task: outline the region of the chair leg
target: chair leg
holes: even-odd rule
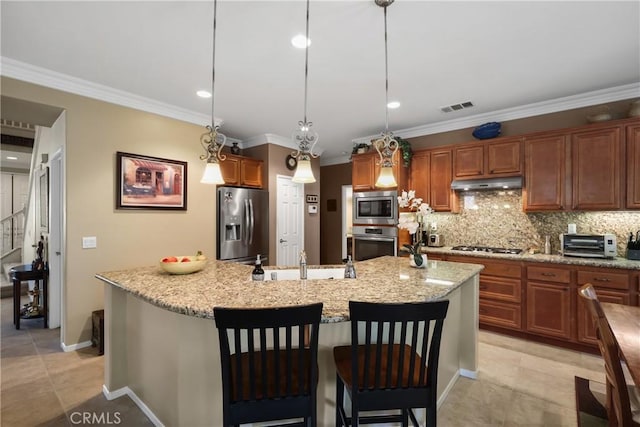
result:
[[[426,408],[426,426],[431,427],[436,427],[437,423],[436,424],[437,420],[436,407],[434,404],[431,408]]]
[[[341,410],[343,410],[344,402],[344,385],[339,375],[336,375],[336,421],[335,423],[336,427],[340,427],[346,425],[342,419]]]
[[[402,409],[402,426],[404,427],[408,427],[409,423],[409,409]]]

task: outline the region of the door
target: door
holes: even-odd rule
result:
[[[48,324],[50,328],[64,327],[64,322],[61,322],[61,314],[64,302],[62,284],[64,259],[63,240],[63,152],[61,148],[53,156],[50,165],[50,226],[48,242],[49,254],[48,253],[49,269],[49,282],[48,286],[49,290],[49,314]],[[64,331],[61,329],[61,336],[64,336]]]
[[[353,216],[353,191],[351,185],[343,185],[341,191],[342,213],[342,228],[341,249],[342,259],[348,258],[346,257],[352,254],[351,240],[350,237],[352,232]]]
[[[281,266],[291,266],[298,265],[300,251],[304,248],[304,184],[291,182],[291,177],[278,175],[277,178],[277,203],[276,242],[277,248],[276,261],[276,265]]]

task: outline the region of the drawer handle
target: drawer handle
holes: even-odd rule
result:
[[[596,277],[595,279],[594,277],[594,281],[603,282],[608,282],[612,281],[608,278],[600,278]]]
[[[543,276],[550,277],[555,277],[555,273],[552,273],[544,272],[540,274]]]

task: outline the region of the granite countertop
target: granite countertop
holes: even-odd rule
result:
[[[252,266],[228,262],[209,260],[203,270],[189,275],[171,275],[163,271],[158,265],[96,274],[96,278],[126,291],[154,305],[177,313],[204,318],[213,318],[212,308],[216,306],[235,307],[270,307],[324,302],[323,322],[335,322],[348,320],[348,300],[379,302],[416,302],[442,299],[471,277],[483,269],[483,265],[437,261],[428,261],[427,268],[419,269],[410,267],[408,258],[387,256],[354,263],[358,279],[288,280],[257,282],[251,280]],[[308,266],[308,268],[334,268],[343,266]],[[274,270],[279,267],[267,267]]]
[[[640,270],[640,261],[629,260],[621,257],[617,257],[612,259],[594,258],[586,258],[557,255],[532,254],[525,252],[518,254],[502,254],[482,252],[477,252],[453,250],[451,247],[422,247],[423,252],[437,254],[500,259],[509,260],[533,262],[562,264],[609,268],[636,270]]]

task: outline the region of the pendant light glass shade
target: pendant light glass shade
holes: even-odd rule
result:
[[[204,172],[203,176],[200,182],[204,184],[208,184],[221,185],[225,183],[225,182],[222,176],[220,165],[219,163],[207,163]]]
[[[200,142],[206,153],[200,156],[200,160],[206,160],[207,162],[203,176],[200,182],[207,184],[214,184],[219,185],[225,183],[221,173],[219,162],[225,160],[226,156],[222,154],[222,149],[226,142],[226,136],[219,132],[219,125],[215,124],[214,106],[215,70],[216,19],[217,15],[217,0],[214,0],[213,25],[212,74],[211,101],[211,125],[206,126],[207,132],[201,135]]]
[[[375,184],[376,187],[384,188],[397,187],[397,183],[395,179],[392,166],[382,166],[379,175]]]
[[[298,183],[312,183],[316,181],[311,168],[311,158],[318,158],[317,154],[313,153],[313,149],[318,141],[318,134],[311,130],[312,122],[307,120],[307,97],[308,75],[308,54],[310,42],[305,49],[305,63],[304,98],[304,120],[298,122],[299,128],[293,134],[293,140],[299,150],[292,152],[291,156],[298,159],[296,170],[294,175],[292,181]],[[309,40],[309,0],[307,0],[306,7],[306,40]]]
[[[296,170],[294,175],[291,181],[298,183],[312,183],[317,182],[313,174],[311,166],[311,162],[309,158],[301,158],[298,162]]]

